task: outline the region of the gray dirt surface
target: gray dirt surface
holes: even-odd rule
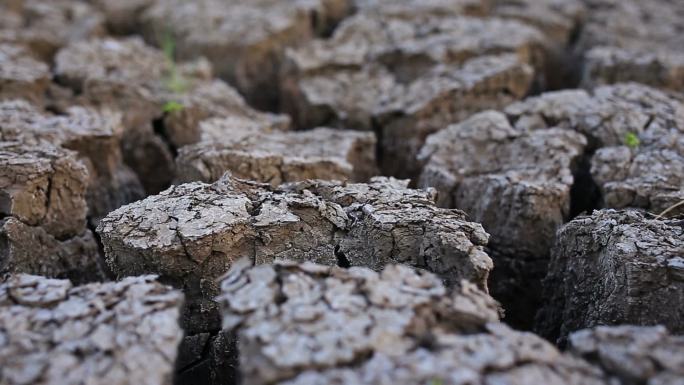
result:
[[[498,306],[489,296],[464,280],[450,293],[435,275],[399,265],[388,265],[380,273],[361,267],[343,269],[309,263],[280,262],[252,267],[250,260],[240,260],[222,280],[221,302],[224,328],[237,332],[242,375],[252,384],[411,384],[422,383],[458,384],[463,383],[510,384],[606,384],[603,374],[582,360],[561,353],[549,343],[530,333],[517,332],[498,322]]]
[[[181,293],[155,282],[154,276],[130,277],[115,283],[98,283],[74,287],[70,281],[20,274],[10,276],[0,286],[0,360],[3,364],[0,370],[0,383],[8,385],[78,385],[82,384],[133,385],[146,384],[171,385],[172,370],[182,332],[177,322],[183,297]]]
[[[559,230],[555,246],[552,251],[548,274],[544,281],[544,291],[545,305],[538,315],[537,329],[543,335],[553,340],[562,339],[575,330],[601,325],[633,324],[638,325],[663,325],[678,334],[684,332],[684,232],[677,220],[657,220],[636,211],[601,210],[587,216],[582,216],[572,221]]]

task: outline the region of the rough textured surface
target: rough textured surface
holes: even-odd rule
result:
[[[499,17],[515,19],[538,28],[555,43],[557,49],[567,48],[572,42],[573,36],[583,23],[587,13],[587,8],[583,0],[518,0],[514,1],[506,0],[491,0],[491,14]]]
[[[50,81],[50,74],[48,65],[34,59],[26,49],[18,45],[6,44],[0,44],[0,100],[23,99],[30,101],[38,105],[42,104],[46,92]]]
[[[119,275],[129,275],[144,271],[159,273],[163,277],[172,278],[177,286],[192,287],[188,282],[208,281],[225,271],[238,256],[249,256],[259,263],[270,262],[277,258],[292,258],[335,264],[339,263],[378,269],[390,262],[403,262],[435,271],[451,283],[468,278],[484,289],[490,261],[482,249],[488,237],[479,225],[465,221],[461,212],[435,208],[432,190],[408,190],[406,182],[384,178],[373,178],[369,184],[343,184],[339,182],[310,181],[284,185],[279,188],[238,180],[227,175],[214,184],[192,183],[173,187],[160,194],[118,209],[103,219],[98,230],[104,242],[108,262]]]
[[[98,245],[92,232],[86,228],[74,236],[62,239],[51,234],[43,227],[29,225],[13,217],[6,217],[0,221],[0,274],[9,272],[39,274],[51,277],[68,278],[77,283],[99,281],[106,278],[103,266],[100,262],[100,253]]]
[[[306,182],[284,185],[278,189],[226,176],[214,184],[192,183],[173,187],[158,195],[116,210],[103,219],[98,230],[105,248],[107,264],[119,276],[134,275],[144,272],[159,274],[164,281],[184,289],[188,299],[182,324],[189,336],[206,345],[205,338],[212,342],[208,345],[230,350],[230,342],[222,336],[215,337],[220,327],[213,297],[218,294],[216,278],[228,270],[234,261],[246,255],[259,264],[268,263],[280,258],[286,258],[345,266],[369,266],[378,270],[388,263],[401,262],[435,271],[452,284],[468,278],[484,289],[491,261],[482,250],[488,236],[479,225],[467,222],[461,212],[439,209],[434,206],[432,191],[409,190],[404,182],[382,178],[373,180],[368,184],[342,184],[338,182]],[[223,356],[212,353],[200,355],[192,368],[203,366],[216,370],[207,360],[219,361]],[[231,366],[230,362],[223,362],[228,368],[205,375],[218,380]],[[187,341],[188,350],[193,350],[193,341]]]
[[[211,79],[211,67],[203,58],[191,63],[176,64],[162,52],[146,45],[138,38],[129,38],[121,40],[103,39],[72,44],[57,53],[55,71],[59,81],[79,94],[75,102],[100,107],[116,108],[122,111],[125,130],[123,138],[123,146],[126,163],[139,175],[148,193],[155,193],[167,187],[173,178],[174,172],[172,151],[183,145],[194,143],[201,139],[203,133],[198,129],[200,121],[213,117],[231,117],[253,120],[258,124],[276,128],[287,128],[290,122],[286,117],[258,112],[248,107],[236,91],[221,81]]]
[[[529,126],[537,129],[555,126],[580,132],[586,137],[589,143],[586,155],[591,156],[591,176],[601,190],[602,205],[613,208],[638,207],[659,212],[677,202],[684,184],[684,134],[684,105],[681,101],[649,87],[632,84],[598,87],[591,93],[580,91],[564,91],[545,94],[507,107],[505,112],[516,126]]]
[[[482,109],[501,107],[524,96],[532,85],[534,72],[531,66],[543,61],[544,37],[535,29],[513,21],[452,16],[437,17],[419,14],[410,19],[379,14],[361,14],[344,21],[329,40],[319,40],[296,50],[288,51],[288,61],[281,80],[283,107],[300,127],[331,126],[378,131],[383,155],[383,174],[404,177],[415,176],[414,157],[427,135]]]
[[[475,115],[461,123],[449,127],[429,137],[419,156],[420,161],[426,162],[418,182],[420,186],[434,186],[439,192],[439,204],[445,207],[457,207],[465,211],[476,221],[483,224],[492,237],[488,246],[493,252],[496,263],[490,286],[494,295],[510,308],[515,309],[506,320],[514,325],[527,328],[531,327],[531,316],[538,304],[540,281],[545,276],[547,256],[557,228],[569,218],[571,207],[571,190],[574,179],[573,174],[586,144],[585,137],[575,132],[556,128],[537,130],[524,126],[513,126],[504,114],[492,110]]]
[[[547,40],[544,71],[544,89],[549,90],[562,89],[577,85],[580,74],[578,74],[581,63],[577,53],[573,51],[577,36],[583,27],[586,16],[590,11],[582,0],[491,0],[491,15],[503,18],[517,20],[527,25],[533,26],[542,31]]]
[[[637,211],[623,211],[605,210],[595,212],[590,216],[579,217],[559,230],[556,243],[552,251],[548,274],[544,281],[544,295],[546,305],[538,316],[537,327],[542,334],[550,338],[565,338],[569,332],[597,325],[631,324],[640,325],[665,325],[676,333],[684,332],[684,234],[681,221],[649,219]]]
[[[376,140],[373,133],[319,128],[310,131],[286,133],[282,132],[254,132],[249,130],[243,133],[231,129],[235,122],[233,118],[213,122],[221,132],[236,133],[228,138],[222,138],[216,141],[208,141],[189,146],[182,147],[176,160],[177,179],[184,182],[195,181],[212,182],[217,180],[229,170],[235,177],[268,183],[275,187],[284,182],[291,182],[314,179],[364,182],[378,173],[375,156],[376,148]]]
[[[503,111],[482,113],[429,137],[418,158],[424,166],[418,186],[433,186],[438,190],[440,205],[465,210],[474,221],[482,223],[492,237],[489,245],[497,266],[492,277],[492,293],[508,307],[520,308],[519,300],[528,304],[531,298],[539,299],[539,281],[545,274],[549,251],[557,227],[582,211],[602,206],[615,208],[639,207],[658,213],[684,198],[684,110],[681,102],[651,88],[634,84],[598,87],[592,92],[571,90],[546,93],[508,106]],[[530,316],[524,323],[512,319],[517,326],[530,327]],[[637,143],[626,146],[631,135]],[[534,301],[528,305],[534,307],[540,303]],[[682,208],[671,213],[682,213]]]
[[[105,31],[103,15],[94,8],[82,0],[22,0],[16,1],[8,0],[0,3],[0,42],[14,43],[26,46],[37,56],[44,60],[50,60],[58,49],[71,42],[83,40],[103,35]]]
[[[536,130],[528,126],[513,126],[504,113],[488,111],[476,115],[429,137],[419,156],[419,160],[427,162],[419,180],[420,186],[434,186],[439,192],[439,205],[446,207],[457,207],[467,212],[496,236],[489,245],[506,255],[526,254],[536,259],[546,255],[555,235],[555,228],[559,227],[570,214],[570,192],[573,181],[573,170],[586,145],[587,141],[581,134],[560,128]]]
[[[121,138],[124,133],[120,114],[109,111],[100,111],[79,107],[66,108],[63,115],[53,115],[41,112],[24,101],[0,102],[0,139],[6,141],[16,141],[28,144],[37,145],[43,142],[48,142],[77,152],[79,160],[87,167],[88,186],[86,196],[89,220],[95,224],[107,213],[123,205],[143,197],[144,193],[140,182],[133,172],[123,164],[121,149]],[[66,210],[65,217],[81,218],[79,211]]]
[[[216,80],[198,85],[190,94],[173,99],[183,106],[181,110],[165,114],[163,122],[164,134],[173,147],[177,148],[205,140],[213,141],[231,139],[234,130],[240,130],[281,131],[290,130],[290,119],[287,115],[263,113],[249,107],[238,93],[224,82]],[[211,123],[213,119],[229,123],[225,125]],[[204,120],[209,120],[208,125],[204,124]]]
[[[142,27],[141,19],[144,12],[147,8],[156,3],[157,0],[119,0],[115,1],[103,0],[87,0],[90,4],[101,12],[104,16],[106,21],[107,30],[113,34],[118,35],[127,35],[134,34],[140,31]]]
[[[68,385],[93,384],[171,384],[172,367],[182,333],[177,323],[183,294],[156,283],[153,276],[127,278],[118,283],[92,284],[74,288],[68,280],[58,280],[28,275],[12,275],[0,287],[0,363],[0,382],[7,385],[40,384]]]
[[[0,273],[15,272],[47,275],[53,277],[69,277],[80,282],[100,279],[102,275],[98,262],[99,258],[98,248],[92,233],[86,227],[87,204],[85,198],[88,179],[87,169],[77,158],[75,153],[46,144],[32,146],[14,142],[0,142]]]
[[[561,354],[549,343],[529,333],[519,333],[498,322],[497,305],[490,297],[465,280],[450,294],[436,276],[399,265],[388,265],[380,274],[365,268],[342,269],[307,263],[280,262],[248,268],[250,261],[242,260],[223,279],[221,301],[224,328],[237,332],[241,373],[253,384],[418,384],[460,384],[464,383],[503,384],[604,384],[602,373],[581,360]]]
[[[684,199],[684,102],[647,87],[629,85],[627,86],[603,87],[596,89],[595,94],[598,99],[613,106],[612,120],[620,142],[610,141],[604,147],[597,150],[591,161],[591,176],[601,189],[603,206],[613,208],[638,207],[646,209],[657,214],[674,205]],[[630,133],[637,137],[637,145],[627,145]],[[684,213],[684,206],[669,213],[673,216]]]
[[[588,86],[629,81],[636,81],[656,87],[680,91],[684,90],[684,40],[681,36],[684,25],[684,3],[678,1],[658,0],[649,1],[631,0],[585,0],[592,8],[578,43],[578,49],[585,53],[584,84]]]
[[[87,210],[85,198],[88,176],[87,170],[71,151],[62,150],[47,144],[40,146],[30,146],[15,142],[1,142],[0,151],[2,203],[2,214],[14,217],[31,226],[41,226],[56,237],[68,237],[79,233],[84,229]]]
[[[169,32],[176,38],[180,58],[207,57],[218,71],[218,75],[237,87],[251,103],[261,108],[274,108],[277,103],[277,76],[284,49],[311,39],[317,31],[322,32],[329,31],[331,27],[351,10],[351,0],[297,0],[293,1],[265,0],[242,2],[207,0],[188,2],[181,0],[160,0],[145,12],[143,19],[146,39],[153,44],[159,44],[160,36]]]
[[[413,0],[356,0],[355,3],[358,13],[376,13],[395,17],[408,18],[412,18],[418,15],[440,16],[447,15],[460,15],[483,16],[489,13],[491,6],[488,1],[478,0],[431,0],[427,1]]]
[[[608,327],[603,326],[593,329],[578,331],[569,336],[569,352],[582,357],[599,366],[612,377],[616,379],[623,384],[675,385],[681,383],[684,376],[684,337],[669,335],[667,329],[661,326],[653,327],[642,327],[630,326]]]

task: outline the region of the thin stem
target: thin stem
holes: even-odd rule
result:
[[[674,210],[679,207],[684,205],[684,200],[681,201],[671,206],[658,215],[655,219],[657,220],[662,218],[670,212]]]

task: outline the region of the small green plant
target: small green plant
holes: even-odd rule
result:
[[[175,51],[176,47],[175,40],[171,33],[167,31],[162,38],[162,48],[165,58],[167,64],[168,72],[164,81],[166,87],[171,91],[175,93],[182,93],[186,91],[187,87],[187,82],[177,68],[175,60]]]
[[[166,113],[170,113],[182,111],[185,107],[180,103],[176,101],[169,101],[164,104],[163,108],[163,112]]]
[[[640,146],[640,141],[638,137],[635,133],[631,132],[630,132],[628,133],[627,133],[624,139],[624,144],[630,148],[634,149]]]
[[[430,381],[429,385],[443,385],[443,380],[438,378],[435,378]]]

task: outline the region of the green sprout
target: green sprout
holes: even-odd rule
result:
[[[180,103],[176,101],[169,101],[164,104],[163,108],[163,112],[166,113],[181,112],[184,108],[184,106]]]
[[[429,385],[443,385],[443,380],[438,378],[435,378],[430,381]]]
[[[635,133],[631,132],[630,132],[628,133],[627,133],[624,139],[624,144],[630,148],[634,149],[635,148],[639,147],[640,143],[640,141],[638,137]]]
[[[176,43],[171,33],[167,32],[162,39],[162,48],[168,68],[168,73],[164,81],[166,87],[171,91],[175,93],[182,93],[186,91],[187,87],[187,83],[180,72],[179,72],[175,62],[175,57]]]

